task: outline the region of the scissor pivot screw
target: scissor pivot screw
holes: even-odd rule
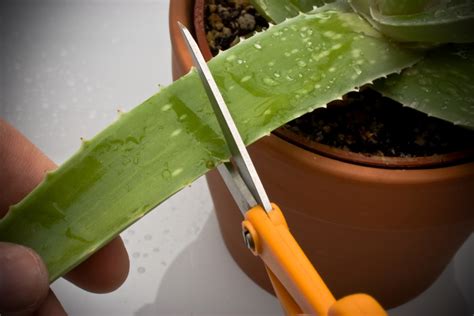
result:
[[[254,241],[252,237],[252,234],[247,230],[243,230],[243,236],[245,244],[249,250],[255,251],[255,245]]]

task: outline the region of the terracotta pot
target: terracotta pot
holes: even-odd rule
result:
[[[426,290],[437,278],[459,248],[474,229],[474,162],[470,161],[453,165],[426,168],[398,169],[364,166],[320,155],[293,144],[275,135],[271,135],[250,146],[250,153],[271,199],[278,204],[284,212],[292,232],[299,243],[336,297],[358,292],[365,292],[375,297],[386,308],[392,308],[406,302]],[[271,287],[261,262],[244,247],[241,237],[240,224],[242,217],[217,172],[210,172],[207,177],[224,241],[236,262],[253,280],[270,292]],[[191,63],[176,25],[177,20],[193,28],[192,14],[193,0],[170,2],[170,29],[173,46],[173,75],[175,79],[182,76]]]

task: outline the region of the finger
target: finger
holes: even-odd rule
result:
[[[129,273],[129,259],[124,245],[121,238],[117,237],[99,251],[90,257],[80,265],[66,275],[65,278],[80,287],[91,292],[102,293],[113,291],[123,284]]]
[[[2,316],[63,316],[67,314],[63,307],[52,290],[50,289],[46,297],[43,301],[41,305],[36,310],[32,311],[18,312],[2,314]]]
[[[34,315],[37,316],[62,316],[67,315],[67,314],[57,298],[53,291],[49,290],[49,292],[45,300],[44,300],[42,305],[35,311]]]
[[[56,168],[56,165],[25,137],[10,125],[0,118],[0,183],[8,183],[0,196],[0,218],[4,215],[10,205],[19,201],[40,183],[47,171]],[[128,274],[129,266],[128,256],[122,241],[119,236],[68,274],[67,279],[85,289],[94,292],[109,292],[119,287],[124,281]]]
[[[0,242],[0,313],[9,312],[31,311],[37,308],[42,302],[47,295],[49,286],[47,270],[41,258],[32,250],[23,246],[8,243]]]
[[[56,165],[23,135],[7,123],[0,118],[0,187],[2,187],[2,191],[0,195],[0,218],[4,216],[7,211],[9,206],[18,202],[24,197],[40,183],[48,170],[56,169]]]

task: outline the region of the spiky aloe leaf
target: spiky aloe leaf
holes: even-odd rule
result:
[[[289,0],[249,0],[252,4],[267,20],[276,24],[283,22],[286,18],[290,18],[295,16],[302,12],[307,12],[312,11],[314,7],[318,7],[322,6],[326,3],[334,1],[335,0]]]
[[[45,181],[23,200],[0,222],[0,240],[24,244],[36,250],[45,259],[52,281],[64,274],[158,204],[227,158],[229,154],[214,116],[212,109],[196,74],[191,72],[122,117],[91,140],[84,143],[81,149],[57,170],[46,177]],[[356,14],[329,11],[313,15],[300,15],[251,38],[219,55],[210,62],[210,67],[234,117],[245,142],[250,143],[285,123],[381,76],[398,71],[416,62],[420,56],[416,53],[389,43]]]
[[[375,88],[385,95],[401,103],[436,117],[462,125],[474,128],[474,44],[457,46],[449,45],[432,51],[420,62],[399,74],[392,75],[387,78],[376,81]]]
[[[385,35],[400,41],[415,42],[446,43],[466,43],[474,41],[474,21],[474,2],[470,0],[439,1],[419,0],[413,2],[388,0],[349,0],[350,3],[354,10],[363,16],[378,30]]]

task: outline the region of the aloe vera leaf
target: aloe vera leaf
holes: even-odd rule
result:
[[[404,15],[409,14],[418,13],[422,11],[428,7],[433,1],[431,0],[385,0],[381,1],[377,1],[378,6],[380,12],[384,15]]]
[[[285,19],[297,16],[301,12],[306,12],[311,11],[315,7],[323,6],[325,3],[332,2],[331,0],[324,1],[324,0],[256,0],[249,0],[252,4],[259,12],[263,16],[269,21],[275,24],[282,23]]]
[[[420,5],[417,9],[415,5],[402,7],[404,2],[401,2],[400,7],[395,8],[396,2],[392,0],[392,7],[384,9],[391,13],[400,12],[404,10],[408,10],[407,12],[394,15],[386,15],[380,11],[380,7],[385,1],[365,0],[349,0],[350,3],[354,10],[363,16],[378,30],[385,35],[398,41],[411,42],[442,43],[466,43],[474,41],[474,33],[470,31],[474,28],[474,2],[463,0],[448,2],[442,1],[428,2],[422,11],[410,13],[424,7]]]
[[[24,244],[36,250],[46,262],[51,281],[63,275],[161,202],[230,156],[208,100],[195,72],[191,72],[122,117],[92,139],[85,142],[78,152],[43,181],[34,191],[12,209],[0,223],[0,240]],[[329,11],[311,15],[300,15],[253,37],[218,55],[209,64],[245,142],[249,144],[290,120],[340,97],[347,92],[382,76],[398,71],[415,63],[420,57],[418,53],[393,45],[382,37],[356,14]]]
[[[474,45],[451,45],[442,47],[432,51],[420,62],[399,74],[394,74],[385,79],[375,81],[375,88],[385,95],[405,105],[409,106],[433,116],[461,125],[474,128]]]

